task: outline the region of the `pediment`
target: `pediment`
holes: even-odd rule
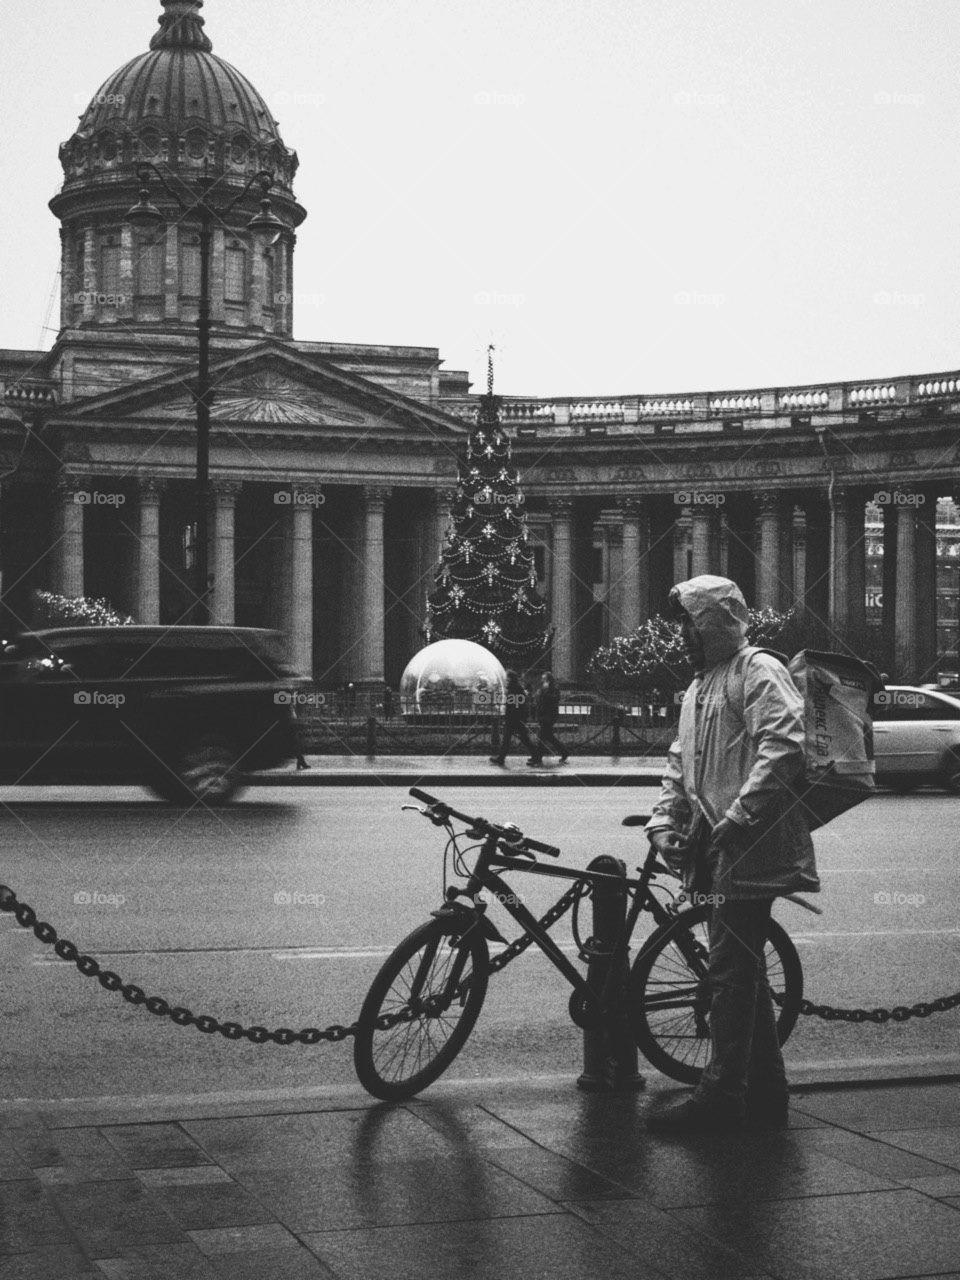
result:
[[[215,360],[210,369],[214,393],[211,408],[211,421],[251,424],[367,431],[390,435],[461,436],[467,428],[448,414],[318,358],[270,341],[232,356]],[[189,420],[195,412],[193,367],[185,366],[148,381],[128,384],[113,391],[64,405],[65,415],[104,422],[161,423]]]

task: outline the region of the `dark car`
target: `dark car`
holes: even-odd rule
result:
[[[280,764],[296,755],[292,691],[308,683],[282,659],[282,637],[271,631],[211,626],[62,627],[27,633],[3,643],[0,653],[0,779],[29,783],[81,780],[109,783],[138,781],[170,801],[223,804],[237,792],[246,773]]]

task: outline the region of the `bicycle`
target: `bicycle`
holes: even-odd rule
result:
[[[709,1055],[709,988],[707,982],[709,904],[679,908],[672,899],[666,905],[656,896],[657,876],[674,875],[650,847],[637,879],[537,862],[536,854],[559,858],[560,849],[525,836],[514,824],[501,825],[461,813],[416,787],[408,793],[426,807],[403,805],[446,829],[455,871],[466,879],[466,887],[447,886],[444,904],[397,946],[374,979],[360,1011],[354,1049],[355,1070],[366,1091],[388,1102],[409,1099],[439,1078],[461,1051],[481,1012],[490,974],[534,942],[571,984],[570,1015],[578,1027],[594,1027],[618,1019],[628,1020],[640,1051],[659,1071],[683,1083],[696,1084]],[[613,945],[605,979],[599,988],[590,985],[547,932],[561,913],[606,880],[631,899],[623,926]],[[771,919],[766,950],[767,976],[778,1010],[778,1037],[784,1044],[797,1021],[803,992],[802,967],[795,947],[781,926]],[[538,921],[512,891],[497,869],[569,880],[572,887]],[[487,903],[478,896],[487,889],[526,932],[492,961],[488,944],[506,942],[487,914]],[[643,911],[653,916],[656,927],[644,941],[624,982],[632,934]],[[480,840],[480,852],[471,871],[456,841],[463,838]],[[645,817],[631,816],[623,825],[643,825]],[[466,831],[456,833],[452,822],[466,823]],[[810,904],[791,896],[791,900],[816,912]]]

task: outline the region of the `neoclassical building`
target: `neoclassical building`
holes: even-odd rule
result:
[[[212,250],[211,606],[216,621],[283,628],[295,661],[324,687],[350,680],[394,683],[420,640],[425,601],[453,502],[456,465],[476,403],[466,373],[444,370],[437,348],[309,342],[294,339],[295,239],[307,213],[294,196],[297,162],[264,100],[244,76],[213,53],[197,0],[166,0],[151,46],[107,79],[60,150],[64,180],[50,207],[62,226],[62,297],[59,335],[51,351],[0,351],[0,446],[4,455],[0,541],[6,626],[25,622],[33,588],[106,598],[141,621],[173,623],[188,616],[194,599],[195,402],[201,227],[156,186],[150,196],[166,220],[157,230],[139,231],[127,216],[139,197],[138,167],[149,161],[186,197],[210,184],[223,205],[260,169],[275,175],[271,207],[287,228],[270,238],[247,229],[261,196],[256,188],[214,226]],[[527,522],[555,628],[551,663],[561,680],[576,682],[597,645],[662,609],[670,584],[692,573],[718,570],[736,578],[757,606],[804,606],[840,639],[877,627],[889,669],[903,679],[933,680],[939,667],[956,669],[960,475],[960,371],[839,384],[575,399],[503,398],[526,497]]]

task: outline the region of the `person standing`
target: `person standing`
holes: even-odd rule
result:
[[[688,894],[709,893],[711,904],[708,959],[710,1058],[693,1095],[649,1118],[648,1129],[665,1135],[735,1129],[748,1125],[775,1128],[787,1125],[789,1093],[765,963],[765,947],[772,904],[777,895],[820,889],[807,821],[789,791],[804,761],[803,699],[780,660],[746,644],[748,609],[737,584],[720,576],[702,575],[676,585],[669,598],[696,672],[682,703],[677,737],[671,747],[659,797],[645,830],[659,855],[682,876]]]
[[[555,725],[559,715],[560,705],[560,691],[552,672],[544,672],[535,697],[535,712],[538,724],[538,735],[537,748],[534,754],[534,763],[542,764],[544,745],[552,746],[559,757],[560,764],[568,760],[568,754],[555,735]]]
[[[502,766],[509,751],[513,737],[517,737],[530,753],[527,763],[532,765],[537,763],[537,749],[530,736],[527,726],[529,699],[529,693],[515,670],[508,670],[506,674],[507,680],[504,704],[501,747],[499,756],[490,756],[490,762]]]

